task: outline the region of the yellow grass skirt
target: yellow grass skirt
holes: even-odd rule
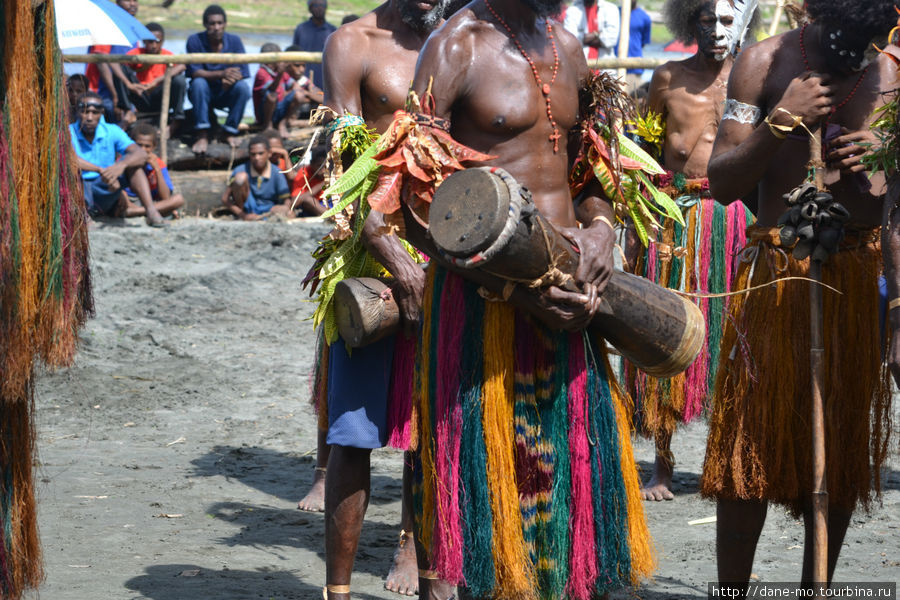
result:
[[[809,282],[787,281],[731,299],[714,396],[707,450],[701,480],[701,492],[704,498],[766,500],[784,505],[796,516],[809,504],[812,485]],[[888,451],[890,396],[888,371],[883,367],[878,304],[878,277],[882,269],[878,229],[848,232],[839,252],[823,264],[823,282],[842,293],[824,289],[825,359],[824,401],[827,485],[830,505],[852,510],[858,503],[867,509],[880,488],[879,470]],[[777,229],[751,226],[733,289],[744,289],[783,277],[808,275],[809,261],[794,261],[789,250],[781,248]]]

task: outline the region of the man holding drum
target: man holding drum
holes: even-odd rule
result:
[[[568,177],[581,137],[579,95],[591,78],[579,41],[549,18],[560,11],[561,0],[477,0],[467,5],[431,36],[422,51],[413,85],[423,111],[404,118],[421,126],[408,136],[419,140],[407,147],[411,172],[420,174],[453,161],[438,160],[437,144],[466,156],[468,149],[495,156],[483,164],[502,168],[529,190],[538,211],[579,249],[581,258],[571,286],[514,284],[473,269],[463,278],[450,269],[426,234],[418,217],[404,206],[408,239],[433,258],[425,296],[417,373],[418,480],[415,488],[419,566],[452,583],[464,583],[475,597],[566,597],[585,600],[638,580],[653,568],[625,415],[600,339],[584,330],[601,306],[601,294],[613,271],[613,209],[595,181],[573,203]],[[452,589],[424,581],[420,597],[438,600],[452,598]]]

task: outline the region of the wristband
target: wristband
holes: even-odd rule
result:
[[[888,304],[888,311],[892,310],[895,308],[900,307],[900,297],[891,300]]]
[[[792,120],[792,125],[779,125],[771,121],[771,115],[765,117],[764,121],[768,126],[771,133],[777,138],[781,140],[786,139],[787,135],[800,125],[812,136],[812,134],[803,122],[803,117],[796,115],[781,107],[776,107],[772,113],[783,112]]]

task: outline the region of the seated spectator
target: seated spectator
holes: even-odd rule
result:
[[[134,126],[132,133],[134,141],[146,154],[147,158],[143,168],[148,180],[152,200],[156,208],[162,216],[173,214],[177,217],[177,210],[184,205],[184,197],[179,193],[175,193],[173,185],[166,166],[156,153],[159,134],[158,128],[146,123],[141,123]],[[126,208],[126,217],[145,216],[145,209],[140,203],[136,193],[132,191],[130,187],[126,187],[125,193],[129,201]]]
[[[310,164],[298,168],[295,175],[292,179],[291,195],[297,216],[318,216],[325,212],[328,208],[322,199],[322,192],[325,186],[324,165],[327,154],[327,147],[319,144],[312,149]]]
[[[202,63],[188,65],[188,74],[191,78],[188,96],[193,106],[194,124],[198,138],[191,149],[197,154],[205,154],[208,147],[211,108],[227,109],[228,115],[223,127],[228,143],[235,147],[239,144],[238,129],[245,107],[251,96],[251,91],[244,79],[249,78],[249,69],[247,64],[232,66],[225,64]],[[246,53],[243,44],[239,36],[225,32],[227,20],[224,9],[217,5],[210,5],[203,11],[203,23],[205,31],[193,34],[187,40],[186,47],[187,53]]]
[[[125,216],[125,203],[122,189],[126,184],[135,192],[144,209],[147,223],[152,226],[164,226],[165,222],[153,203],[148,180],[143,167],[147,160],[146,153],[118,126],[106,123],[103,116],[104,106],[99,94],[89,91],[82,95],[78,104],[79,120],[70,126],[70,133],[77,156],[78,166],[82,173],[82,182],[89,216]]]
[[[257,123],[265,128],[276,126],[281,136],[286,136],[288,132],[287,124],[289,118],[297,115],[301,101],[301,95],[294,90],[294,81],[288,69],[288,63],[281,61],[275,63],[261,64],[256,74],[253,87],[253,103]],[[272,43],[266,43],[261,48],[261,53],[274,52],[280,52],[279,45]]]
[[[168,68],[171,73],[170,103],[166,110],[172,110],[170,122],[170,136],[174,136],[178,127],[185,118],[184,103],[186,88],[185,65],[145,64],[130,64],[134,74],[134,81],[128,84],[129,99],[139,112],[162,112],[162,103],[163,81]],[[162,48],[165,38],[164,28],[157,23],[148,23],[146,27],[155,35],[154,39],[144,41],[144,48],[135,48],[126,53],[130,55],[173,55],[170,51]]]
[[[104,102],[106,120],[111,123],[120,123],[126,127],[132,124],[136,119],[136,113],[128,97],[128,90],[127,86],[130,82],[128,67],[118,63],[96,63],[87,65],[85,72],[89,82],[89,89],[99,93]],[[88,48],[88,53],[107,54],[124,54],[138,45],[133,46],[107,45],[95,45]],[[139,4],[138,0],[116,0],[116,4],[136,19]]]
[[[76,122],[78,118],[78,112],[77,105],[80,98],[88,89],[88,81],[86,76],[82,74],[75,74],[70,76],[66,80],[66,90],[69,107],[69,122],[72,123]]]
[[[308,0],[308,9],[311,17],[297,26],[294,33],[292,43],[302,51],[313,52],[323,52],[327,37],[337,28],[325,20],[327,9],[327,0]],[[309,76],[315,86],[321,89],[323,85],[322,64],[311,64],[309,68]]]
[[[257,220],[268,213],[288,215],[290,208],[290,192],[286,177],[270,161],[270,144],[264,136],[256,136],[250,139],[248,150],[250,161],[234,169],[230,182],[223,194],[223,203],[234,216],[243,220]]]
[[[328,149],[323,145],[319,145],[313,148],[311,154],[311,161],[309,165],[292,164],[290,154],[283,146],[282,138],[276,130],[270,129],[261,133],[270,144],[270,162],[285,174],[290,184],[290,193],[292,210],[296,216],[318,216],[328,209],[321,200],[325,182],[323,167]]]
[[[292,62],[288,64],[288,72],[293,80],[293,90],[300,100],[300,116],[307,115],[324,101],[324,97],[322,90],[313,83],[306,73],[307,67],[305,63],[301,62]],[[302,51],[299,46],[291,45],[284,50],[290,52],[298,52]]]
[[[287,171],[292,168],[292,162],[289,153],[283,144],[283,138],[277,130],[270,128],[261,132],[260,136],[264,137],[269,143],[270,155],[270,162],[286,175],[290,179],[291,174]]]

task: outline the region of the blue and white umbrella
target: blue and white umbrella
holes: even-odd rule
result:
[[[126,11],[110,0],[54,0],[57,31],[59,44],[62,49],[83,47],[93,45],[112,45],[131,46],[141,41],[155,38],[154,34]]]

